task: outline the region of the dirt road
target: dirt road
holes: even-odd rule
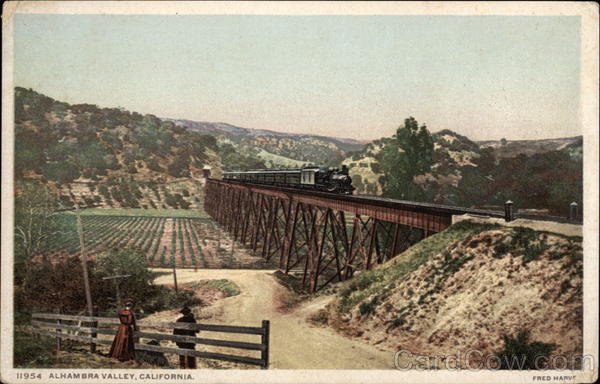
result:
[[[218,324],[260,326],[261,320],[267,319],[271,322],[270,355],[270,368],[275,369],[393,369],[394,352],[389,350],[383,351],[362,342],[349,339],[328,328],[322,328],[311,325],[305,321],[306,316],[323,305],[328,298],[320,298],[304,303],[288,313],[283,313],[277,309],[279,295],[286,291],[271,274],[275,271],[253,270],[208,269],[195,271],[182,269],[177,271],[178,282],[183,283],[206,279],[228,279],[235,282],[240,287],[242,294],[220,300],[210,309],[209,319],[203,321]],[[156,279],[157,284],[172,284],[172,277],[167,274]]]

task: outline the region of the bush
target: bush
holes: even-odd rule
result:
[[[54,359],[52,355],[52,351],[56,344],[55,340],[50,338],[44,337],[37,339],[31,334],[20,331],[15,331],[14,336],[14,368],[49,368],[54,366]]]
[[[89,206],[94,206],[95,202],[93,198],[89,196],[84,196],[83,198],[86,205]]]
[[[110,188],[110,189],[112,197],[115,201],[119,202],[119,203],[123,201],[123,198],[121,192],[118,187],[119,186],[114,186]]]
[[[78,178],[80,174],[76,166],[70,163],[66,162],[49,162],[43,167],[42,172],[43,176],[48,180],[63,183],[69,183]]]
[[[140,252],[131,248],[122,248],[120,249],[113,249],[98,256],[95,272],[101,276],[108,276],[129,274],[131,276],[121,282],[121,291],[126,293],[127,296],[134,298],[140,298],[145,297],[147,289],[151,286],[154,276],[146,267],[146,263],[145,256]]]
[[[495,354],[498,358],[500,362],[499,369],[506,370],[510,369],[513,370],[537,370],[544,369],[547,362],[548,355],[556,348],[556,345],[539,342],[533,342],[529,343],[529,331],[521,331],[514,337],[503,336],[505,345],[503,350]]]
[[[221,279],[217,280],[208,280],[194,283],[191,286],[192,289],[197,290],[205,287],[209,288],[213,288],[218,290],[224,293],[226,297],[235,296],[241,292],[239,287],[233,282],[229,280],[225,279]]]
[[[164,171],[163,170],[163,168],[159,165],[157,160],[154,157],[150,157],[146,159],[145,160],[147,168],[153,171],[160,172]]]
[[[201,304],[200,300],[194,296],[194,292],[190,290],[180,289],[176,293],[173,289],[169,289],[163,286],[153,286],[153,289],[149,290],[143,300],[138,303],[137,307],[147,313],[151,313],[169,309],[180,308],[184,306],[193,306]]]
[[[359,311],[361,315],[369,314],[373,313],[375,308],[377,305],[379,300],[379,296],[375,295],[372,299],[367,302],[365,302],[361,303],[359,307]]]

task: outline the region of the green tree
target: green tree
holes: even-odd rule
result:
[[[356,189],[357,193],[358,193],[362,192],[364,187],[361,175],[357,174],[353,176],[352,177],[352,184]]]
[[[382,180],[384,184],[384,194],[389,197],[412,200],[423,200],[423,190],[413,182],[413,177],[429,172],[434,162],[434,146],[433,139],[425,125],[419,126],[417,120],[411,117],[405,120],[404,125],[399,127],[392,140],[382,149],[381,158],[381,166],[385,176]]]
[[[16,190],[14,213],[15,267],[15,273],[17,277],[27,275],[30,268],[31,258],[35,255],[40,254],[47,246],[50,239],[58,233],[58,229],[54,220],[53,220],[59,203],[57,198],[44,185],[37,183],[18,183]]]
[[[180,155],[177,155],[173,161],[167,166],[167,171],[171,176],[176,177],[190,177],[189,168],[189,157],[184,154]]]
[[[43,175],[46,179],[60,183],[69,183],[76,179],[81,175],[76,166],[69,162],[65,161],[66,162],[49,162],[43,167],[42,172]]]
[[[123,295],[139,300],[147,295],[147,291],[151,288],[152,282],[154,276],[146,267],[146,262],[143,253],[131,248],[124,248],[116,249],[116,248],[100,255],[97,260],[95,268],[95,273],[98,277],[102,277],[118,275],[132,275],[120,282],[120,289]]]

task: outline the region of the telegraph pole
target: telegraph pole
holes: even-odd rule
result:
[[[176,270],[175,259],[173,259],[173,263],[172,267],[173,271],[174,285],[176,294],[178,291],[178,287],[176,274]]]
[[[85,291],[87,307],[88,312],[89,316],[93,316],[93,310],[91,294],[88,272],[87,263],[87,257],[85,251],[83,228],[79,209],[77,201],[75,202],[77,221],[77,227],[79,236],[80,244],[80,249],[81,257],[83,272],[83,276]]]

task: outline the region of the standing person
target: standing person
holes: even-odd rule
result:
[[[196,360],[194,356],[187,356],[179,355],[180,363],[180,369],[196,369]],[[180,312],[183,316],[176,320],[178,322],[192,323],[196,323],[194,316],[190,308],[185,305]],[[198,330],[179,329],[175,328],[173,332],[174,335],[195,336],[198,332]],[[195,350],[195,343],[179,342],[175,342],[178,348]]]
[[[137,328],[133,312],[134,302],[132,299],[125,299],[125,308],[117,314],[118,315],[120,322],[117,333],[110,348],[109,356],[116,358],[120,361],[126,361],[135,359],[134,346],[134,332]]]

